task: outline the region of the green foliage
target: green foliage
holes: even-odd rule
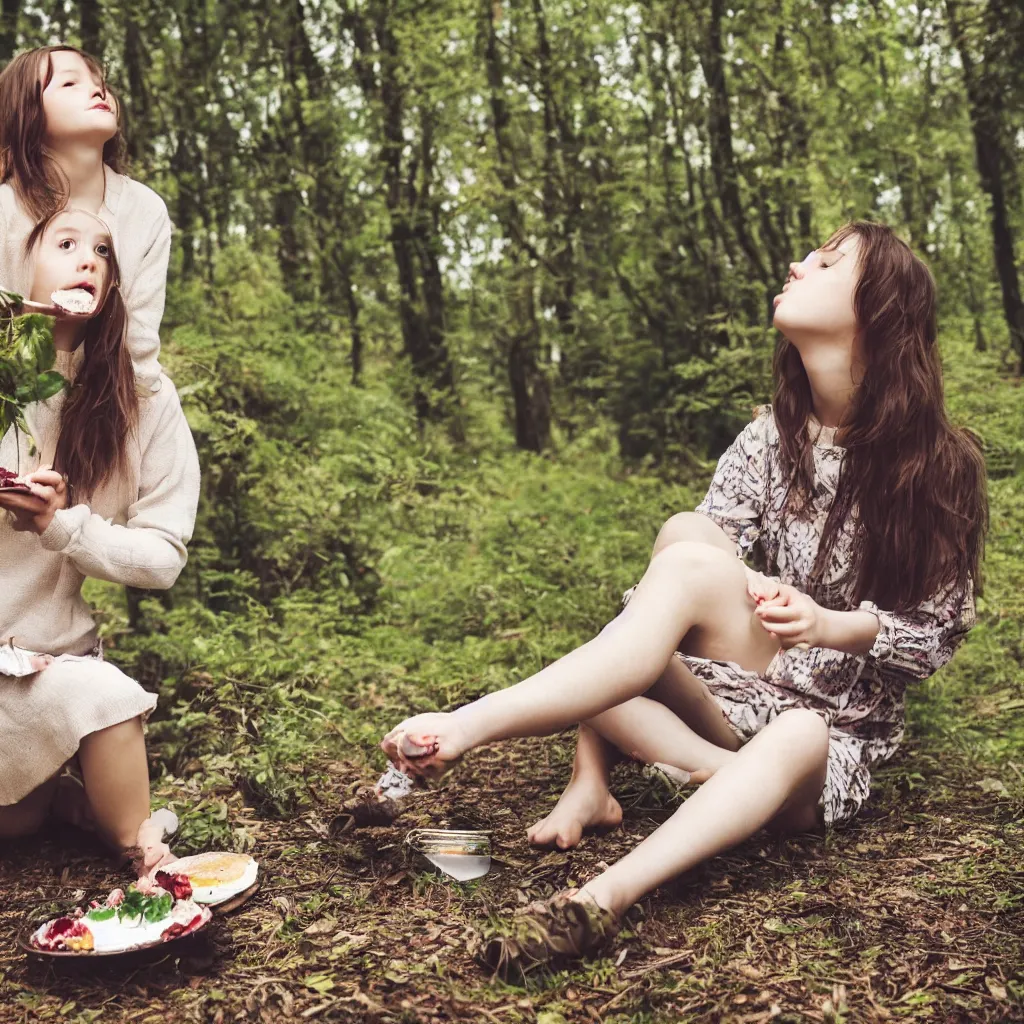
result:
[[[0,290],[0,437],[4,436],[13,425],[28,433],[24,415],[25,408],[34,402],[46,400],[59,392],[67,384],[62,375],[52,369],[56,356],[53,339],[53,319],[39,314],[15,315],[22,298],[14,293]]]

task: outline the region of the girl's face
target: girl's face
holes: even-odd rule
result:
[[[801,262],[790,264],[789,275],[781,293],[774,298],[774,324],[798,349],[802,341],[850,340],[856,336],[857,327],[854,306],[854,295],[859,276],[857,234],[850,234],[837,245],[830,240],[820,249],[814,251]]]
[[[102,145],[117,133],[118,127],[116,100],[104,86],[100,77],[79,54],[71,51],[57,51],[50,54],[51,79],[44,89],[42,95],[47,141],[52,145],[70,142],[89,142]],[[41,70],[41,83],[45,81],[47,68],[44,61]]]
[[[112,245],[109,229],[100,219],[82,210],[72,209],[58,214],[47,227],[36,248],[33,284],[30,299],[49,305],[51,293],[60,290],[82,288],[95,295],[94,310],[99,310],[103,304],[109,282]]]

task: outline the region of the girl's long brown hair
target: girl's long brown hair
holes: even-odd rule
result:
[[[112,246],[108,260],[108,278],[101,305],[85,326],[83,362],[62,408],[54,468],[67,477],[71,502],[86,500],[116,473],[128,473],[128,446],[135,437],[139,414],[139,401],[133,364],[126,341],[127,315],[121,292],[120,271]],[[25,258],[31,258],[50,224],[61,211],[33,227],[25,246]]]
[[[35,222],[44,221],[66,205],[69,195],[69,182],[45,147],[46,122],[41,94],[53,78],[52,54],[56,52],[76,52],[100,79],[106,91],[106,82],[102,65],[92,56],[74,47],[59,45],[35,48],[16,55],[0,73],[0,183],[11,183],[19,201]],[[120,129],[103,147],[103,160],[116,172],[123,173],[125,163],[126,145]],[[45,64],[45,74],[39,74]]]
[[[941,364],[937,344],[936,288],[930,270],[888,226],[856,221],[835,234],[825,248],[834,249],[852,235],[857,235],[860,274],[853,299],[865,369],[838,432],[845,451],[837,491],[828,515],[812,575],[812,584],[821,584],[844,524],[855,514],[854,564],[849,572],[854,605],[867,599],[886,609],[905,612],[951,589],[965,589],[970,579],[978,590],[988,512],[984,456],[978,440],[969,432],[951,425],[945,411]],[[797,348],[783,337],[776,348],[774,413],[780,436],[782,470],[791,480],[786,512],[807,517],[814,488],[814,464],[808,426],[812,410],[810,386]]]

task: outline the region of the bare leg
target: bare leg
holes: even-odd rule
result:
[[[539,845],[554,844],[564,849],[578,844],[584,830],[590,827],[609,827],[621,822],[621,809],[609,790],[609,769],[618,750],[644,763],[666,763],[689,772],[693,783],[703,782],[735,755],[740,742],[715,708],[725,734],[722,745],[717,745],[700,736],[664,704],[647,697],[636,697],[581,724],[572,778],[554,810],[527,832],[530,842]],[[683,671],[699,685],[704,686],[679,662]]]
[[[602,738],[585,724],[580,726],[572,778],[552,811],[528,830],[528,840],[535,845],[555,845],[563,850],[576,845],[586,828],[609,828],[619,825],[622,817],[621,807],[609,791],[609,772],[619,755],[613,746]]]
[[[449,715],[435,714],[416,716],[389,733],[382,745],[391,758],[409,764],[408,754],[398,749],[404,735],[427,755],[419,764],[408,765],[415,771],[430,763],[449,761],[476,745],[514,736],[545,735],[590,718],[648,690],[660,678],[684,636],[688,650],[737,662],[742,667],[763,673],[778,648],[754,614],[754,604],[747,594],[746,572],[738,559],[703,543],[672,544],[655,556],[626,609],[597,637],[521,683],[482,698]]]
[[[582,893],[618,916],[644,894],[704,860],[739,843],[779,816],[789,828],[810,828],[816,820],[816,804],[824,784],[828,749],[828,730],[823,720],[811,710],[795,709],[783,713],[740,750],[703,785],[669,819],[633,851],[583,888]]]
[[[38,831],[48,816],[50,806],[57,784],[57,775],[53,776],[16,804],[0,807],[0,838],[8,839],[19,838],[31,835]]]
[[[136,718],[85,736],[80,743],[79,758],[84,785],[98,832],[118,850],[134,847],[138,841],[140,825],[150,816],[149,774],[141,719]]]
[[[708,756],[708,743],[727,751],[739,749],[739,740],[726,723],[719,708],[707,688],[678,658],[673,658],[645,696],[653,701],[636,698],[591,719],[580,731],[572,779],[554,811],[528,831],[529,841],[540,844],[574,845],[592,821],[593,808],[605,808],[613,798],[608,787],[608,771],[602,767],[609,758],[608,743],[601,744],[594,735],[595,731],[620,750],[643,761],[670,763],[691,773],[692,782],[704,781],[722,761],[715,752]],[[682,513],[670,518],[661,528],[651,558],[675,542],[687,540],[705,543],[732,555],[736,547],[718,525],[698,513]],[[649,706],[654,700],[666,707],[659,709]],[[705,740],[705,744],[692,742],[696,739]]]

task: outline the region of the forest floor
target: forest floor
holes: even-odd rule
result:
[[[670,512],[693,507],[701,492],[621,469],[614,457],[585,449],[550,459],[503,453],[434,472],[435,482],[368,505],[384,551],[376,558],[382,585],[373,617],[336,630],[329,617],[342,592],[288,594],[271,610],[252,599],[231,615],[182,601],[170,612],[154,603],[149,635],[130,630],[117,594],[94,592],[114,660],[161,694],[150,732],[154,803],[172,804],[183,819],[177,849],[249,848],[261,863],[262,887],[249,902],[199,935],[148,955],[68,962],[28,958],[14,944],[19,928],[42,908],[96,897],[127,881],[87,835],[55,832],[0,848],[0,1024],[330,1021],[653,1024],[657,1022],[1024,1021],[1024,412],[1019,379],[1006,378],[967,349],[954,360],[956,416],[983,430],[991,467],[992,520],[978,624],[949,667],[908,693],[908,735],[897,757],[874,774],[871,800],[853,823],[824,837],[755,838],[644,899],[605,956],[513,986],[492,978],[469,954],[474,926],[590,876],[619,857],[673,812],[674,796],[630,764],[616,769],[613,786],[625,812],[623,826],[564,853],[530,849],[525,828],[550,809],[569,776],[573,737],[516,741],[474,751],[440,786],[415,797],[390,828],[336,830],[337,808],[358,784],[375,781],[384,763],[376,739],[412,708],[451,706],[525,676],[594,634],[644,564],[658,526]],[[427,825],[492,829],[493,870],[479,881],[457,884],[409,858],[403,839],[410,828]],[[401,456],[419,473],[420,455]]]
[[[474,962],[467,950],[474,923],[590,875],[625,851],[671,813],[672,796],[631,766],[617,769],[616,782],[626,815],[620,831],[587,837],[574,852],[536,852],[525,842],[525,827],[552,804],[569,772],[568,735],[558,742],[520,741],[474,752],[446,786],[423,794],[391,827],[331,833],[331,809],[345,794],[323,794],[322,808],[289,822],[263,821],[239,812],[255,835],[264,883],[255,898],[201,935],[154,955],[70,963],[30,959],[16,949],[13,938],[27,916],[48,900],[89,897],[125,881],[83,836],[52,834],[42,843],[12,844],[0,864],[0,1021],[9,1022],[361,1021],[428,1022],[697,1021],[1007,1021],[1024,1018],[1024,824],[996,780],[978,777],[977,765],[936,743],[908,741],[897,760],[881,771],[870,807],[852,826],[825,837],[751,841],[643,901],[607,955],[580,968],[532,977],[524,987],[503,984]],[[409,860],[401,843],[407,828],[426,823],[493,829],[495,855],[491,873],[478,882],[455,884]],[[359,777],[360,765],[338,765],[335,777]]]

